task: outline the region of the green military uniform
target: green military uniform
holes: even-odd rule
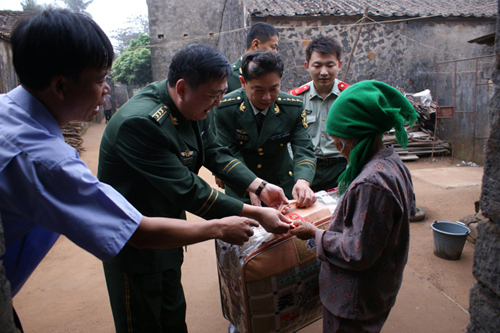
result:
[[[298,88],[290,90],[289,93],[303,98],[307,124],[308,124],[307,130],[311,136],[315,153],[317,157],[317,166],[315,178],[311,186],[313,191],[327,190],[337,187],[337,179],[347,166],[347,161],[336,148],[332,138],[326,131],[326,119],[329,111],[335,100],[342,91],[350,85],[336,79],[331,91],[324,100],[316,90],[312,81]]]
[[[175,105],[168,93],[166,80],[148,85],[123,106],[109,122],[104,132],[100,148],[98,178],[116,189],[144,215],[185,219],[185,210],[207,219],[240,214],[243,207],[241,202],[218,192],[196,175],[202,165],[215,172],[224,182],[244,191],[256,177],[252,172],[230,154],[228,149],[217,144],[208,120],[190,121],[185,119]],[[165,330],[173,332],[185,332],[185,302],[180,279],[180,269],[183,259],[182,248],[160,250],[150,249],[138,249],[127,244],[115,258],[104,264],[107,284],[117,332],[135,331],[154,332]]]
[[[280,92],[278,98],[268,109],[263,122],[262,128],[259,134],[253,108],[243,89],[239,89],[229,94],[225,95],[220,106],[214,109],[217,129],[217,137],[221,145],[229,147],[234,156],[246,164],[259,177],[283,188],[287,197],[291,198],[292,189],[298,179],[303,179],[311,183],[314,177],[316,165],[316,160],[312,146],[311,139],[306,129],[307,125],[303,113],[302,100],[284,92]],[[229,184],[226,188],[226,194],[237,197],[239,196],[233,192],[233,187]],[[293,154],[293,161],[290,156],[287,145],[291,143]]]
[[[228,86],[227,92],[225,93],[229,93],[237,89],[241,88],[241,83],[239,77],[242,74],[241,69],[242,61],[242,57],[240,57],[232,66],[233,71],[227,82]]]

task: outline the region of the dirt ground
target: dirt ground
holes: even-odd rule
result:
[[[445,221],[455,221],[465,215],[474,214],[474,202],[480,198],[482,167],[455,166],[458,161],[452,164],[450,158],[437,157],[433,163],[427,158],[405,163],[412,172],[418,206],[426,211],[426,220],[411,224],[411,237],[409,261],[406,267],[403,284],[396,303],[383,330],[384,333],[401,332],[465,332],[468,321],[469,289],[475,281],[472,275],[472,267],[474,246],[467,242],[460,260],[454,261],[443,260],[433,255],[433,237],[430,225],[434,220]],[[98,259],[87,253],[62,236],[39,266],[13,301],[26,332],[113,332],[114,328],[101,263]],[[213,240],[188,247],[183,268],[183,282],[188,306],[187,313],[187,322],[190,332],[227,332],[227,321],[223,318],[220,303]],[[81,156],[95,174],[100,138],[105,127],[105,123],[92,125],[84,136],[84,146],[86,150]],[[302,333],[321,332],[321,320],[301,330]],[[202,176],[215,187],[210,172],[202,170]],[[190,219],[197,219],[190,214]]]

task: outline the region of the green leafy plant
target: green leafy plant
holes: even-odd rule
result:
[[[140,34],[138,38],[131,40],[128,47],[122,52],[114,63],[112,70],[112,76],[115,81],[129,85],[144,86],[152,81],[151,58],[151,52],[149,47],[150,43],[150,39],[148,34]]]

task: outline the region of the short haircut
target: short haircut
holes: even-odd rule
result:
[[[314,51],[324,54],[331,54],[336,56],[339,61],[341,60],[342,52],[342,48],[340,43],[335,39],[331,37],[320,36],[314,37],[311,41],[307,46],[305,50],[306,58],[307,63],[309,63],[311,56]]]
[[[242,59],[242,75],[246,82],[256,79],[260,78],[261,76],[271,72],[277,72],[280,78],[282,77],[284,69],[284,64],[281,58],[277,52],[272,51],[268,51],[264,52],[261,50],[258,50],[245,54]],[[254,65],[250,66],[253,61]]]
[[[247,51],[251,46],[254,39],[257,39],[263,43],[267,42],[270,39],[274,36],[280,37],[276,28],[269,24],[261,22],[258,22],[251,27],[247,35],[246,43],[246,47]]]
[[[77,83],[81,73],[86,69],[92,69],[111,68],[114,56],[113,47],[107,36],[97,24],[88,16],[60,9],[48,9],[25,18],[18,23],[13,30],[11,38],[14,67],[21,83],[27,87],[38,91],[47,88],[54,76],[61,75]]]
[[[174,87],[178,80],[184,79],[192,89],[197,89],[200,85],[210,81],[214,81],[229,77],[232,73],[232,67],[226,57],[213,47],[208,45],[198,44],[194,44],[184,48],[174,55],[170,64],[168,74],[168,83],[170,87]]]

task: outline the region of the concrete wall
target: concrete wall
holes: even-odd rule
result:
[[[0,39],[0,93],[5,93],[13,89],[18,85],[17,79],[12,62],[12,53],[10,43],[9,43],[2,39]]]
[[[185,46],[195,43],[202,43],[217,46],[219,41],[219,35],[222,25],[222,18],[225,5],[225,1],[210,1],[188,0],[177,1],[159,0],[147,0],[149,17],[153,78],[154,82],[167,78],[168,68],[173,55]],[[214,33],[214,37],[210,37],[210,33]],[[163,38],[158,37],[163,34]]]
[[[484,216],[490,218],[488,222],[480,223],[478,230],[478,237],[475,244],[473,274],[477,281],[471,289],[469,311],[471,315],[471,319],[468,329],[468,333],[485,332],[497,332],[500,326],[500,262],[497,258],[500,258],[500,25],[497,25],[496,32],[495,61],[496,67],[493,75],[494,89],[494,94],[489,107],[490,135],[486,145],[486,156],[484,166],[484,172],[480,205]]]

